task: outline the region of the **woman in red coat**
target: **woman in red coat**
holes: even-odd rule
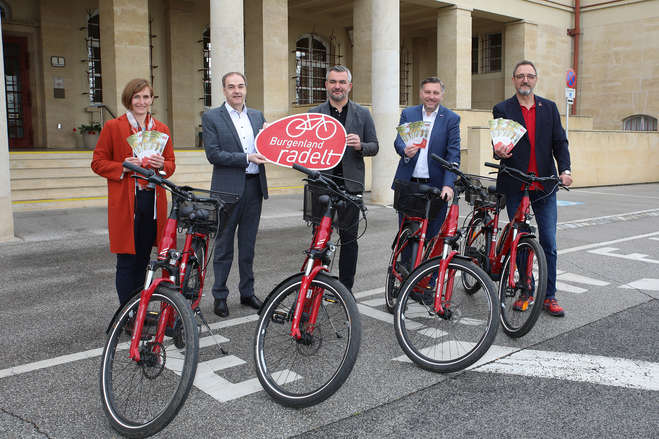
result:
[[[153,90],[149,82],[143,79],[133,79],[125,87],[122,94],[122,103],[128,110],[125,115],[106,122],[102,130],[94,152],[91,167],[95,173],[107,179],[108,189],[108,226],[111,253],[117,253],[116,282],[117,294],[122,305],[130,299],[134,292],[142,289],[152,246],[158,243],[167,218],[167,199],[165,189],[139,184],[131,177],[132,173],[121,165],[125,161],[162,171],[167,177],[174,173],[175,163],[172,141],[168,127],[151,116],[150,109],[153,99]],[[168,136],[167,142],[162,154],[153,154],[141,160],[137,157],[127,139],[141,131],[157,131]]]

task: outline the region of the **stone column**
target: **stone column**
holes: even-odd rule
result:
[[[447,7],[439,11],[437,21],[437,68],[438,76],[444,81],[447,90],[443,102],[444,106],[455,109],[471,109],[471,48],[472,24],[471,9],[465,9],[457,7]]]
[[[522,21],[505,25],[503,55],[505,94],[506,99],[516,93],[515,92],[512,82],[513,69],[518,62],[525,59],[536,63],[537,35],[537,25],[530,23]]]
[[[121,103],[121,94],[126,83],[132,79],[139,78],[150,79],[149,53],[149,43],[148,0],[99,0],[101,52],[102,59],[103,99],[104,103],[118,115],[123,113],[125,109]]]
[[[399,157],[395,152],[393,145],[396,135],[395,128],[398,124],[400,115],[399,100],[399,50],[400,46],[399,25],[399,17],[400,13],[398,0],[369,0],[371,4],[372,15],[372,49],[371,53],[372,75],[372,111],[380,147],[379,152],[373,159],[372,184],[372,200],[377,203],[388,204],[393,201],[393,193],[391,189],[391,185]]]
[[[245,45],[246,49],[245,64],[245,70],[248,82],[248,88],[247,101],[249,106],[262,110],[267,121],[272,121],[287,115],[289,111],[289,60],[290,52],[288,44],[288,0],[245,0]]]
[[[12,207],[10,177],[10,167],[8,145],[8,134],[6,121],[7,119],[6,106],[5,83],[4,62],[0,62],[0,122],[0,156],[0,242],[8,241],[14,239],[13,211]],[[4,60],[3,46],[0,38],[0,60]],[[0,36],[2,33],[1,19],[0,18]]]
[[[212,107],[219,106],[224,100],[221,79],[226,72],[235,71],[244,73],[245,69],[244,23],[243,8],[243,0],[210,0],[210,15],[211,67],[211,81]]]
[[[368,105],[372,103],[371,92],[371,77],[372,73],[371,60],[372,22],[372,12],[374,4],[374,0],[355,0],[353,7],[353,50],[352,63],[353,85],[352,99],[356,102]]]

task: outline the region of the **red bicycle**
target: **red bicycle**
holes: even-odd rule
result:
[[[523,192],[522,200],[513,217],[499,235],[499,218],[501,210],[505,208],[505,196],[497,193],[495,187],[482,188],[472,200],[473,210],[464,221],[466,233],[466,238],[461,252],[483,268],[498,284],[498,294],[501,306],[500,317],[503,330],[509,336],[515,338],[522,337],[532,329],[541,312],[546,291],[547,279],[547,264],[545,254],[535,235],[535,227],[529,223],[532,217],[530,197],[528,188],[533,182],[552,183],[567,190],[556,176],[538,177],[501,164],[485,163],[485,165],[506,173],[520,181]],[[479,288],[469,276],[462,278],[464,288],[471,294],[475,293]]]
[[[125,162],[123,166],[139,174],[134,176],[167,189],[172,195],[172,205],[158,250],[158,257],[148,265],[144,288],[117,310],[107,330],[108,335],[104,348],[100,373],[100,386],[103,408],[113,428],[126,437],[147,437],[161,431],[176,415],[188,396],[196,373],[199,344],[196,314],[214,338],[213,332],[199,309],[206,271],[210,261],[209,242],[214,235],[219,234],[232,205],[238,199],[235,194],[213,193],[223,199],[212,198],[209,191],[178,186],[150,170]],[[183,251],[176,250],[178,229],[186,229]],[[161,278],[153,278],[157,270],[161,271]]]
[[[257,376],[265,391],[279,403],[292,407],[307,407],[321,402],[336,392],[348,377],[357,358],[361,337],[361,321],[354,297],[340,281],[328,274],[336,246],[330,242],[333,230],[337,225],[335,221],[337,210],[350,204],[359,208],[365,220],[365,209],[360,197],[348,193],[326,176],[294,163],[293,168],[308,175],[308,183],[305,187],[305,219],[316,224],[313,238],[300,272],[289,277],[276,286],[268,296],[259,312],[260,318],[257,325],[254,343],[254,353]],[[356,227],[358,223],[343,225],[347,227]]]
[[[429,258],[437,238],[426,240],[429,218],[436,217],[441,206],[441,190],[435,187],[424,184],[399,180],[394,180],[394,207],[403,217],[397,234],[392,245],[392,250],[385,280],[385,304],[388,311],[393,314],[401,286],[410,273],[424,261]],[[436,252],[432,255],[437,256]]]
[[[420,367],[437,372],[454,372],[466,368],[482,357],[493,343],[498,327],[497,311],[499,306],[496,294],[496,286],[484,270],[457,251],[461,234],[458,228],[459,202],[461,194],[472,190],[473,184],[470,177],[462,173],[457,165],[449,163],[435,154],[430,154],[433,159],[439,161],[445,169],[458,175],[454,188],[454,197],[445,220],[436,238],[425,252],[428,259],[413,270],[401,286],[397,302],[394,321],[396,334],[399,344],[408,357]],[[468,278],[479,288],[470,295],[463,289],[461,279]]]

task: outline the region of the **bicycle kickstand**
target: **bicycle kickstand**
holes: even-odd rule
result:
[[[206,327],[210,334],[215,344],[223,355],[227,355],[228,353],[220,344],[217,339],[215,334],[205,318],[199,307],[197,307],[194,311],[194,313],[198,316],[205,327]]]

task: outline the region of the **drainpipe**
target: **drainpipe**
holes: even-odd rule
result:
[[[575,82],[575,88],[576,88],[578,80],[579,47],[579,35],[581,34],[580,25],[580,0],[575,0],[574,13],[574,28],[568,29],[567,34],[573,38],[573,69],[577,78]],[[571,114],[574,115],[576,114],[576,102],[578,97],[576,95],[574,102],[571,109]]]

